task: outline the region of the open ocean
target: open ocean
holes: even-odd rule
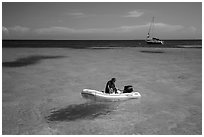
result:
[[[155,47],[174,48],[202,48],[202,40],[164,40],[165,44],[163,45],[159,45],[145,44],[147,43],[143,40],[3,40],[2,42],[3,48],[16,47],[30,47],[35,48],[52,47],[57,48],[55,47],[64,48],[88,48],[99,47],[97,48],[104,47]]]

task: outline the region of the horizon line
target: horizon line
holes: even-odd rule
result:
[[[125,39],[121,40],[115,39],[97,39],[99,40],[96,39],[73,39],[72,41],[76,41],[81,40],[81,41],[84,40],[84,41],[89,40],[95,41],[96,40],[96,41],[101,40],[108,40],[106,41],[111,40],[109,41],[113,40],[112,41],[114,40],[117,41],[117,40],[119,41],[128,40],[132,41],[137,40],[144,40],[145,42],[145,39]],[[51,40],[55,41],[56,40],[64,40],[69,41],[70,40],[71,41],[71,39],[67,40],[69,39],[2,39],[2,41],[5,40]],[[202,38],[197,38],[199,39],[161,39],[164,40],[202,40]]]

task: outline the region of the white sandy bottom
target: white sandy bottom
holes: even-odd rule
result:
[[[2,120],[3,124],[2,131],[3,134],[130,134],[195,134],[202,134],[202,49],[170,49],[136,48],[94,49],[85,49],[35,48],[18,48],[16,49],[3,49],[3,65],[2,82],[3,86],[2,95]],[[103,90],[107,81],[113,77],[117,78],[116,86],[121,89],[126,85],[131,85],[142,94],[142,98],[133,100],[116,102],[112,103],[108,102],[90,102],[82,98],[80,92],[85,88]]]

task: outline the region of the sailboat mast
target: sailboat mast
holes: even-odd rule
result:
[[[150,26],[147,37],[148,39],[150,37],[150,33],[152,26],[154,23],[154,15],[150,24]]]

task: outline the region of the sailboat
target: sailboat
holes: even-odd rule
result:
[[[165,42],[155,37],[153,37],[153,33],[151,33],[152,37],[151,38],[150,33],[151,29],[153,32],[154,24],[154,18],[153,16],[152,21],[150,24],[149,30],[147,35],[146,42],[148,44],[162,44],[163,46],[164,43]]]

